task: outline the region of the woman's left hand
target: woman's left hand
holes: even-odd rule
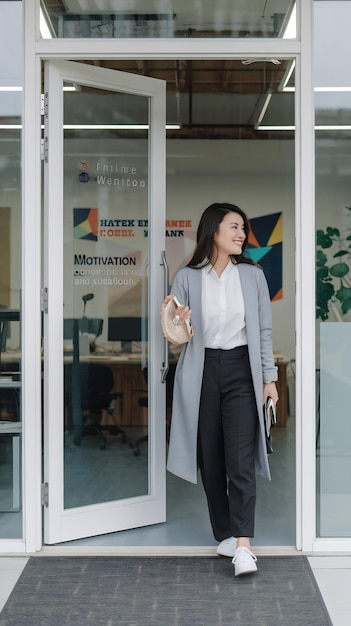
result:
[[[279,399],[278,393],[275,382],[272,382],[264,384],[263,393],[263,399],[264,403],[266,402],[268,397],[271,397],[275,405],[276,405]]]

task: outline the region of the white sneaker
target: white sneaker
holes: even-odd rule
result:
[[[243,546],[236,549],[234,557],[232,561],[235,567],[235,576],[239,576],[256,572],[257,570],[257,564],[256,566],[257,559],[253,553],[246,547]]]
[[[220,542],[217,548],[217,554],[223,556],[230,557],[234,557],[236,549],[236,538],[232,536]]]

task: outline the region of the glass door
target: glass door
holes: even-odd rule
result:
[[[165,81],[77,63],[51,61],[45,64],[45,136],[43,141],[45,166],[44,296],[46,303],[44,318],[44,542],[51,544],[165,521],[165,400],[160,371],[164,365],[164,343],[160,329],[159,312],[165,284],[161,259],[165,235]]]

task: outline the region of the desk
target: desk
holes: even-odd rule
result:
[[[20,510],[20,495],[21,491],[20,476],[21,475],[20,468],[21,467],[20,460],[20,439],[22,431],[22,423],[20,422],[0,421],[0,435],[8,435],[12,436],[12,453],[13,475],[13,490],[12,499],[13,505],[12,509],[2,510],[2,512],[14,512]]]
[[[21,386],[21,381],[19,380],[13,380],[12,377],[4,376],[0,376],[0,388],[20,388]]]
[[[114,391],[123,393],[123,401],[115,403],[114,415],[118,423],[122,425],[129,425],[138,426],[147,424],[147,412],[138,403],[138,399],[144,393],[140,390],[147,392],[147,386],[142,372],[141,361],[142,355],[137,353],[125,354],[106,354],[97,352],[88,355],[80,356],[79,363],[92,363],[108,365],[112,369],[114,378]],[[0,380],[0,388],[10,388],[19,391],[21,387],[21,381],[13,381],[11,376],[5,374]],[[3,354],[3,362],[9,365],[20,361],[21,357],[20,351],[9,351]],[[73,352],[68,353],[66,352],[63,357],[64,363],[72,363],[73,359]]]
[[[125,363],[117,362],[110,362],[109,365],[113,371],[114,379],[114,390],[123,393],[123,398],[121,403],[115,403],[114,411],[114,415],[118,423],[122,426],[147,426],[148,422],[148,417],[147,410],[139,405],[139,397],[147,397],[148,389],[140,363],[129,361]]]
[[[114,378],[114,391],[123,393],[123,401],[115,403],[114,414],[117,423],[122,426],[147,426],[147,411],[140,406],[138,401],[140,397],[147,394],[148,389],[144,378],[141,366],[141,355],[136,353],[129,355],[104,355],[100,353],[96,355],[92,354],[80,357],[80,362],[86,362],[99,363],[107,365],[112,369]],[[287,426],[288,409],[287,367],[290,361],[288,358],[280,353],[274,353],[275,363],[278,369],[278,378],[277,387],[279,398],[277,414],[277,426],[282,427]],[[71,360],[71,357],[66,356],[65,360]]]
[[[79,360],[80,365],[85,364],[103,365],[108,367],[112,370],[113,376],[113,387],[110,392],[123,393],[121,401],[115,401],[112,420],[107,411],[104,411],[101,424],[104,425],[116,423],[122,427],[127,426],[147,426],[147,411],[140,406],[138,401],[140,397],[146,396],[148,390],[142,370],[142,355],[134,353],[130,354],[120,354],[112,355],[100,353],[81,356]],[[72,363],[73,359],[72,355],[66,353],[63,361],[67,364]]]
[[[147,424],[147,413],[138,403],[139,397],[143,395],[141,389],[147,393],[147,388],[141,368],[141,354],[136,353],[126,354],[106,354],[97,352],[92,354],[80,357],[80,362],[102,363],[110,366],[114,375],[114,391],[122,391],[124,395],[122,403],[116,402],[114,412],[117,422],[123,426],[131,425],[138,426]],[[289,358],[276,351],[274,355],[276,365],[278,369],[278,379],[277,386],[279,398],[277,421],[277,426],[286,426],[288,415],[287,367],[290,362]],[[9,352],[3,354],[3,362],[14,362],[20,359],[20,352]],[[20,381],[12,381],[7,379],[10,387],[21,387]],[[65,354],[64,362],[71,362],[74,354]],[[0,388],[8,386],[7,383],[0,384]]]

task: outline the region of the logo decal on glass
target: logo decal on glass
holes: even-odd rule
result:
[[[89,168],[89,164],[86,160],[82,160],[80,163],[80,170],[81,170],[78,177],[81,183],[88,183],[90,179],[90,176],[88,172],[87,171],[88,166]]]
[[[74,237],[76,239],[95,241],[99,240],[98,239],[98,208],[73,208],[73,215]]]

